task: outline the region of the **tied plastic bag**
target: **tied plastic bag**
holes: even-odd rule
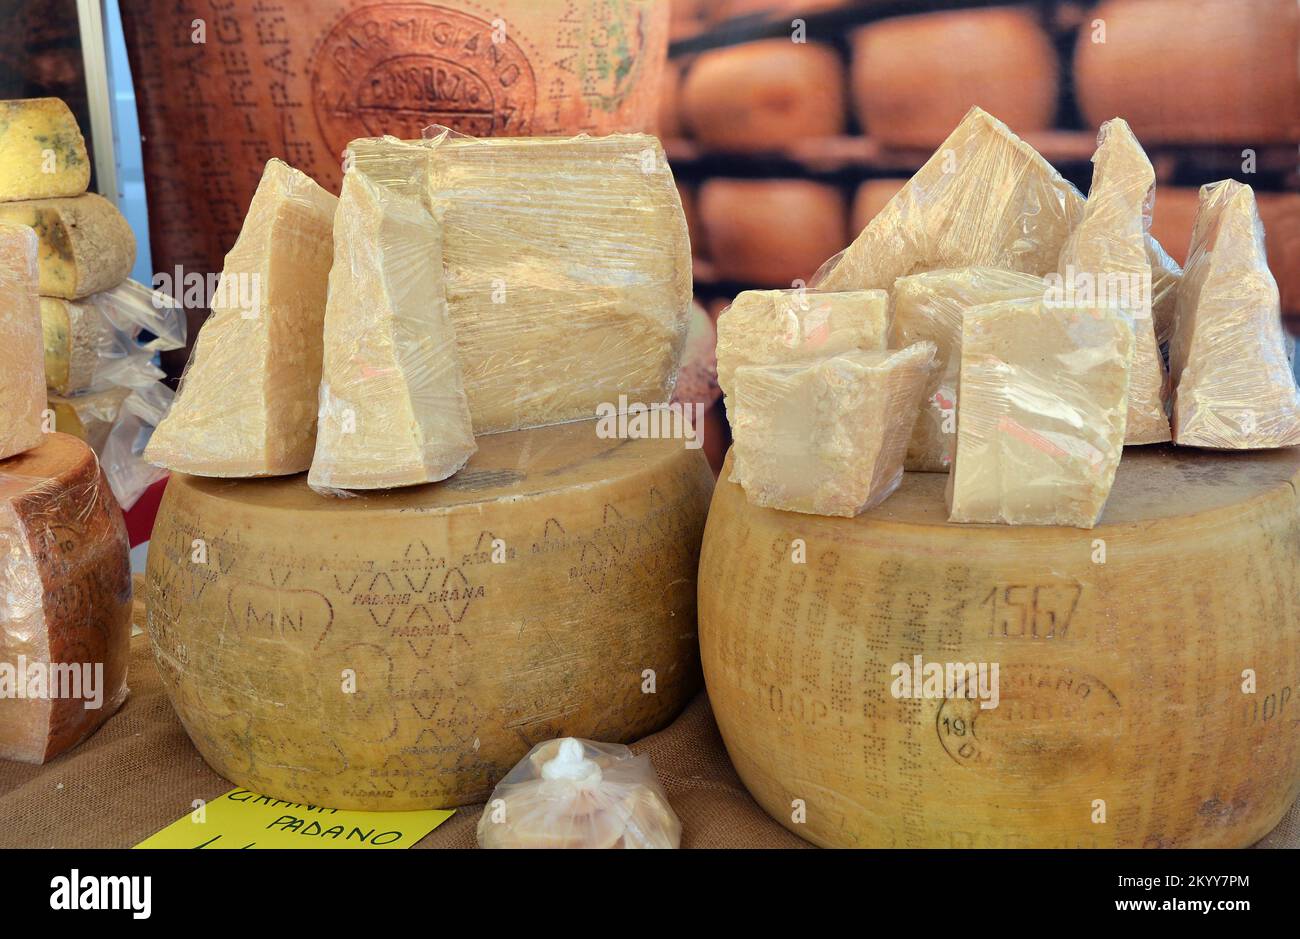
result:
[[[680,846],[681,826],[658,782],[648,757],[633,755],[627,746],[566,738],[539,743],[497,786],[477,826],[478,844],[484,848],[676,848]]]

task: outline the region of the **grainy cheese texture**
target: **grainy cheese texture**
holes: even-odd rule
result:
[[[1300,736],[1294,731],[1295,679],[1300,666],[1300,450],[1221,455],[1160,445],[1126,450],[1102,521],[1094,531],[957,526],[945,521],[942,475],[910,473],[890,500],[854,519],[819,518],[755,508],[723,472],[710,511],[700,564],[699,633],[709,699],[732,762],[750,791],[774,819],[815,844],[846,847],[1248,847],[1274,828],[1300,793]],[[999,706],[985,709],[967,695],[894,687],[900,664],[912,669],[918,655],[923,664],[998,663]],[[1243,695],[1243,668],[1255,669],[1256,693]],[[1105,802],[1106,824],[1094,822],[1095,799]],[[808,548],[796,564],[790,548],[796,538]],[[799,822],[790,817],[795,798],[807,808]]]
[[[1064,525],[1091,529],[1103,510],[1123,448],[1126,427],[1128,375],[1133,355],[1133,332],[1124,316],[1105,311],[1045,308],[1041,301],[1010,301],[969,309],[963,321],[956,456],[948,481],[947,497],[950,521],[1038,525]]]
[[[692,281],[689,239],[677,189],[657,138],[625,134],[605,137],[472,139],[447,136],[409,143],[386,137],[355,140],[348,146],[356,169],[405,193],[422,195],[435,213],[442,211],[447,298],[456,334],[475,433],[482,434],[593,417],[600,403],[617,403],[620,395],[646,405],[670,400],[685,340]]]
[[[1183,275],[1183,269],[1149,233],[1145,239],[1147,253],[1151,268],[1152,286],[1152,312],[1158,343],[1163,345],[1168,343],[1172,334],[1176,308],[1177,290]]]
[[[126,278],[135,262],[136,243],[129,224],[113,204],[96,193],[85,193],[71,198],[47,198],[21,202],[0,202],[0,221],[31,226],[39,238],[38,264],[41,295],[71,299],[78,299],[115,286]]]
[[[45,404],[44,367],[39,299],[37,294],[36,239],[31,230],[21,226],[0,224],[0,460],[40,444],[42,433],[42,414]]]
[[[789,290],[753,290],[741,292],[719,317],[717,323],[718,380],[725,394],[729,394],[735,369],[745,365],[774,365],[807,362],[852,351],[877,351],[885,349],[888,336],[888,294],[879,290],[849,291],[837,293],[793,289]]]
[[[1277,284],[1267,265],[1263,231],[1251,187],[1230,180],[1203,186],[1188,261],[1178,292],[1176,320],[1170,346],[1170,367],[1175,389],[1173,417],[1175,442],[1183,445],[1227,449],[1257,449],[1300,444],[1300,396],[1287,359]]]
[[[926,341],[895,352],[850,352],[817,361],[780,365],[742,365],[735,370],[729,406],[734,440],[731,479],[741,484],[749,500],[757,505],[810,514],[852,516],[887,498],[898,486],[903,474],[903,460],[918,408],[934,368],[935,344]]]
[[[72,111],[59,98],[35,98],[0,101],[0,201],[8,201],[73,196],[84,193],[89,183],[90,167],[85,143]]]
[[[440,226],[419,200],[388,189],[359,173],[351,172],[345,177],[333,229],[334,253],[324,325],[324,345],[318,429],[309,480],[313,488],[368,489],[410,485],[441,480],[462,468],[476,447],[443,286]]]
[[[127,695],[126,674],[132,603],[128,541],[122,516],[91,448],[76,439],[57,433],[47,435],[40,446],[0,464],[0,662],[24,678],[29,694],[35,672],[52,676],[51,665],[71,681],[69,670],[75,667],[80,684],[59,685],[60,694],[33,696],[18,696],[11,686],[0,698],[0,758],[40,764],[82,741],[112,715]]]
[[[929,270],[973,266],[996,267],[1040,276],[1056,270],[1059,254],[1067,236],[1083,215],[1084,200],[1077,190],[1028,145],[994,117],[974,107],[939,148],[842,253],[824,265],[812,285],[826,290],[891,289],[897,277]]]
[[[210,315],[200,332],[171,410],[153,434],[144,456],[150,461],[176,471],[202,475],[234,477],[291,474],[309,469],[314,449],[326,297],[333,252],[331,233],[337,199],[302,173],[274,158],[267,165],[237,242],[227,256]]]
[[[1035,298],[1043,295],[1044,285],[1039,277],[991,268],[974,267],[931,271],[898,279],[894,285],[889,345],[899,349],[921,341],[931,341],[937,346],[937,367],[927,388],[907,452],[905,467],[909,471],[948,472],[955,453],[961,340],[963,316],[967,309],[997,301]]]
[[[147,572],[148,630],[164,685],[191,738],[209,765],[232,782],[277,798],[345,808],[403,810],[480,802],[532,745],[562,735],[629,743],[667,724],[699,689],[695,620],[697,552],[713,478],[702,453],[669,439],[600,439],[593,420],[482,438],[468,466],[443,484],[361,494],[351,499],[321,499],[302,477],[235,482],[174,475],[168,485],[150,545]],[[343,669],[355,673],[355,694],[343,691]],[[195,562],[195,538],[206,546],[206,563]]]
[[[1101,125],[1090,191],[1082,221],[1071,233],[1060,255],[1059,272],[1065,292],[1077,295],[1077,306],[1115,311],[1130,321],[1135,335],[1134,357],[1129,380],[1126,444],[1163,443],[1171,438],[1167,414],[1168,378],[1158,346],[1153,316],[1154,259],[1149,254],[1147,230],[1155,193],[1155,173],[1145,153],[1124,120],[1116,118]]]
[[[105,337],[106,325],[100,313],[93,305],[52,297],[40,297],[40,310],[44,347],[44,356],[46,383],[48,388],[61,394],[77,393],[91,386],[100,361],[99,350]]]

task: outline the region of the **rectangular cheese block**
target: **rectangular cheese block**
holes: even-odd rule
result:
[[[356,169],[409,195],[420,194],[434,212],[442,211],[447,298],[458,345],[475,433],[483,434],[592,417],[600,404],[667,402],[671,397],[685,341],[692,282],[689,241],[677,189],[657,138],[627,133],[605,137],[472,139],[445,134],[423,142],[371,137],[351,142],[349,158]]]
[[[788,289],[784,290],[752,290],[741,292],[717,320],[717,344],[718,382],[724,393],[728,395],[735,369],[744,365],[790,364],[810,361],[851,351],[875,351],[885,349],[888,329],[888,294],[879,290],[833,292]]]
[[[937,348],[937,368],[925,395],[907,451],[905,466],[908,471],[948,472],[955,451],[962,324],[965,310],[995,301],[1041,298],[1045,285],[1040,277],[992,268],[974,267],[938,270],[900,278],[894,283],[892,320],[889,343],[897,349],[921,341],[933,341]]]
[[[1109,311],[1045,309],[1041,299],[993,303],[968,310],[963,320],[956,457],[948,480],[947,497],[950,521],[1093,528],[1104,508],[1122,452],[1126,428],[1128,376],[1134,349],[1133,331],[1125,317]]]
[[[333,229],[334,253],[324,325],[324,344],[318,428],[308,483],[315,489],[371,489],[411,485],[445,479],[463,467],[476,448],[451,322],[447,311],[442,272],[442,238],[439,224],[418,200],[387,189],[355,170],[345,175]]]
[[[1056,269],[1061,246],[1083,213],[1084,200],[1077,190],[1031,147],[990,114],[973,107],[935,153],[871,221],[846,250],[823,266],[812,285],[826,290],[891,289],[896,278],[929,270],[985,265],[1042,276]]]
[[[33,98],[0,101],[0,201],[9,201],[74,196],[86,192],[90,177],[90,165],[84,140],[74,116],[66,104],[59,98]]]
[[[203,476],[234,477],[293,474],[309,469],[313,457],[322,359],[323,324],[332,256],[332,226],[337,198],[280,160],[268,161],[239,237],[226,259],[210,315],[200,332],[171,410],[155,431],[145,452],[146,459],[173,470]]]
[[[902,481],[904,456],[918,406],[934,368],[935,344],[924,341],[895,352],[849,352],[819,360],[780,365],[741,365],[734,371],[731,415],[734,444],[731,480],[742,485],[751,504],[803,513],[851,517],[886,499]]]
[[[1165,412],[1169,384],[1157,341],[1153,315],[1153,269],[1146,238],[1155,186],[1154,168],[1126,122],[1117,118],[1102,124],[1099,134],[1091,186],[1082,221],[1070,234],[1059,258],[1057,288],[1075,305],[1117,311],[1131,322],[1135,336],[1135,351],[1129,383],[1126,443],[1132,445],[1170,441],[1169,422]]]
[[[0,221],[30,226],[36,231],[39,241],[38,264],[41,295],[72,299],[79,299],[115,286],[126,279],[135,262],[136,241],[129,225],[115,205],[96,193],[86,193],[72,198],[53,198],[19,202],[0,203]]]
[[[42,438],[42,416],[45,406],[45,385],[40,312],[37,292],[36,237],[28,227],[0,224],[0,460],[37,446]]]
[[[1263,229],[1251,187],[1229,180],[1203,186],[1185,270],[1177,292],[1176,318],[1170,346],[1171,377],[1175,385],[1173,417],[1175,443],[1221,449],[1262,449],[1300,444],[1300,397],[1286,354],[1277,283],[1267,264]]]

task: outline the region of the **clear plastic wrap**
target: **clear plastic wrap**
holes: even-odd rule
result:
[[[930,270],[976,266],[994,267],[1042,276],[1056,270],[1061,247],[1083,214],[1084,201],[1080,193],[1031,147],[990,114],[973,107],[936,152],[873,219],[844,252],[827,262],[813,280],[813,286],[828,290],[891,289],[897,278]]]
[[[74,197],[40,199],[17,202],[0,202],[0,221],[31,226],[37,233],[39,245],[37,256],[40,295],[70,299],[79,299],[113,287],[127,278],[135,262],[136,244],[131,227],[115,205],[97,193],[89,192]]]
[[[1134,349],[1133,331],[1125,315],[1109,310],[1045,308],[1042,300],[1022,300],[989,304],[967,310],[963,320],[956,457],[948,479],[947,496],[950,521],[1093,528],[1101,514],[1121,456],[1126,431],[1128,377]]]
[[[1177,290],[1184,271],[1153,236],[1147,234],[1145,240],[1152,280],[1152,314],[1158,343],[1162,347],[1166,347],[1172,335],[1176,308]]]
[[[1063,298],[1071,298],[1074,306],[1116,311],[1130,322],[1135,334],[1134,357],[1129,381],[1126,444],[1166,443],[1171,437],[1166,409],[1168,378],[1158,346],[1152,312],[1153,269],[1147,240],[1155,194],[1155,173],[1146,155],[1125,121],[1117,118],[1103,124],[1099,133],[1091,187],[1082,220],[1069,236],[1061,252],[1058,270]]]
[[[604,137],[472,139],[438,128],[427,128],[428,139],[364,138],[348,145],[354,168],[409,195],[421,194],[432,211],[442,210],[446,287],[475,433],[484,434],[593,417],[599,404],[667,402],[671,398],[685,341],[692,285],[689,239],[677,189],[659,141],[652,136],[623,134]]]
[[[35,448],[0,464],[0,666],[5,667],[6,694],[0,694],[0,758],[40,764],[79,743],[112,715],[125,698],[132,601],[128,540],[121,513],[108,490],[94,453],[84,443],[65,435],[50,434]]]
[[[537,745],[496,787],[476,827],[480,848],[644,849],[680,847],[681,827],[646,755],[636,756],[625,746],[564,737]]]
[[[148,487],[167,474],[165,470],[150,463],[144,457],[144,451],[153,431],[164,417],[174,398],[172,390],[158,381],[133,389],[123,402],[98,452],[105,476],[122,510],[129,510]]]
[[[155,431],[146,452],[146,459],[173,470],[203,476],[233,477],[293,474],[308,469],[313,456],[322,356],[323,323],[332,250],[332,227],[337,199],[304,174],[274,158],[267,163],[239,237],[226,259],[210,315],[200,332],[171,410]]]
[[[26,227],[0,224],[0,460],[25,451],[40,443],[42,435],[42,413],[45,407],[45,386],[36,266],[37,243],[35,234]]]
[[[935,368],[936,345],[923,341],[896,352],[850,352],[815,361],[781,365],[746,365],[736,368],[728,404],[734,439],[731,480],[740,483],[752,504],[802,513],[852,517],[885,500],[902,482],[904,456],[922,398]]]
[[[48,407],[53,412],[56,431],[74,436],[90,445],[98,453],[104,446],[112,428],[119,418],[124,404],[133,392],[131,388],[113,386],[102,391],[68,396],[49,394],[47,398]]]
[[[1222,449],[1262,449],[1300,444],[1300,395],[1287,358],[1277,283],[1267,264],[1263,229],[1251,187],[1228,179],[1202,187],[1189,256],[1177,294],[1177,312],[1170,348],[1170,371],[1175,386],[1173,419],[1176,444]]]
[[[894,284],[890,345],[899,349],[920,341],[933,341],[937,348],[937,368],[927,388],[907,452],[905,467],[909,471],[948,472],[954,455],[956,440],[956,412],[963,314],[967,309],[996,301],[1042,297],[1044,286],[1042,279],[1031,275],[991,268],[973,267],[932,271],[898,279]]]
[[[318,491],[388,488],[442,480],[461,469],[476,449],[453,330],[447,311],[442,272],[442,236],[439,224],[419,200],[388,189],[355,170],[346,174],[334,223],[334,254],[324,326],[324,347],[317,437],[308,483]]]

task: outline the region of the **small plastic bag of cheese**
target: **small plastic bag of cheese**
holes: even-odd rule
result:
[[[681,826],[657,780],[648,756],[636,756],[625,746],[564,737],[537,745],[496,787],[477,825],[477,839],[482,848],[676,848],[680,846]]]

